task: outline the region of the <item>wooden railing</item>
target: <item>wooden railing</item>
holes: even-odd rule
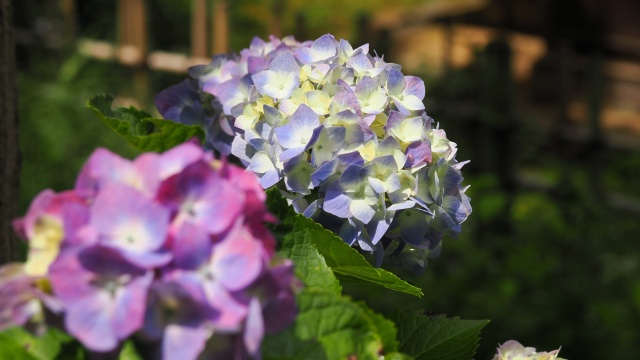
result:
[[[211,54],[220,53],[228,51],[228,8],[227,0],[192,0],[191,33],[191,49],[190,54],[169,53],[160,51],[150,51],[147,46],[148,40],[146,0],[118,0],[117,7],[117,19],[118,35],[116,44],[94,39],[78,38],[79,51],[85,55],[96,59],[117,61],[123,65],[131,67],[141,67],[148,66],[156,70],[175,72],[183,72],[192,64],[209,58]],[[74,28],[75,20],[75,0],[59,0],[61,9],[65,17],[65,39],[75,40]]]
[[[107,61],[116,61],[122,65],[133,69],[133,88],[136,100],[143,102],[148,98],[148,70],[184,73],[192,65],[210,62],[210,55],[228,51],[228,5],[227,0],[193,0],[191,14],[190,54],[176,53],[150,50],[147,45],[149,36],[147,25],[147,13],[146,0],[118,0],[116,20],[118,34],[116,43],[87,38],[77,38],[74,29],[76,12],[74,0],[59,0],[61,9],[65,18],[65,41],[69,43],[76,42],[78,51],[85,56],[95,59]]]

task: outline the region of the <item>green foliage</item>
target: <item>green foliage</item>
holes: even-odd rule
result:
[[[390,353],[381,357],[380,360],[413,360],[413,357],[410,356],[405,354],[399,353]]]
[[[87,101],[87,107],[93,110],[98,117],[110,128],[124,138],[139,150],[146,151],[163,152],[192,138],[197,136],[200,140],[204,140],[204,133],[201,127],[185,125],[168,120],[151,118],[149,114],[143,111],[138,110],[132,107],[112,109],[112,105],[114,97],[110,95],[96,95]]]
[[[421,289],[408,283],[390,272],[383,269],[373,267],[357,250],[351,247],[333,233],[312,220],[295,213],[292,208],[284,212],[284,201],[281,197],[278,190],[274,188],[267,192],[269,199],[267,203],[271,211],[278,215],[282,223],[273,228],[278,238],[284,239],[281,250],[284,256],[290,256],[290,250],[294,243],[291,236],[287,238],[286,234],[307,231],[309,238],[319,253],[338,279],[345,281],[369,283],[384,287],[388,289],[413,295],[419,297],[423,295]]]
[[[295,213],[282,197],[276,188],[267,191],[268,198],[267,203],[269,210],[282,221],[271,228],[280,240],[280,255],[293,259],[297,274],[305,283],[307,288],[298,298],[300,313],[295,325],[282,333],[267,338],[263,346],[264,359],[345,359],[353,356],[358,359],[378,359],[384,354],[383,360],[411,360],[411,356],[399,353],[398,330],[394,322],[371,310],[364,302],[354,303],[344,297],[339,297],[341,287],[337,279],[379,286],[421,297],[421,290],[407,283],[388,271],[372,267],[364,257],[334,234],[313,221]],[[448,346],[461,346],[465,357],[470,348],[471,355],[477,346],[477,333],[484,323],[474,333],[454,334],[451,339],[445,338],[443,344],[434,344],[427,354],[449,351]]]
[[[295,227],[308,229],[314,244],[329,266],[340,280],[359,282],[372,283],[386,288],[392,290],[407,293],[419,297],[423,295],[421,289],[406,282],[390,272],[383,269],[373,267],[364,257],[353,248],[348,245],[337,236],[317,223],[296,213],[296,220]]]
[[[22,328],[15,327],[6,330],[0,333],[0,359],[18,359],[33,360],[74,359],[79,357],[71,357],[69,352],[64,348],[66,344],[72,343],[73,339],[65,333],[59,330],[52,328],[48,329],[43,335],[39,336],[34,335]]]
[[[140,354],[138,354],[135,347],[133,343],[134,342],[130,340],[125,342],[119,355],[119,360],[143,360],[143,359]]]
[[[299,314],[293,326],[278,334],[266,337],[262,347],[264,359],[287,360],[346,359],[352,357],[362,360],[377,360],[381,352],[386,351],[380,335],[377,331],[376,322],[370,315],[371,311],[367,310],[345,297],[341,297],[332,293],[316,289],[303,291],[298,297]]]
[[[447,318],[443,316],[430,317],[426,316],[420,311],[405,311],[396,311],[392,316],[398,327],[399,350],[414,356],[416,360],[460,360],[471,359],[478,345],[480,330],[488,324],[489,320],[461,320],[457,318]]]
[[[32,355],[24,348],[13,339],[3,336],[3,334],[0,334],[0,357],[2,358],[18,360],[38,360],[38,358]]]
[[[295,263],[296,274],[304,283],[309,288],[327,289],[337,294],[341,294],[341,286],[334,274],[327,265],[324,259],[319,253],[312,241],[310,233],[308,230],[294,232],[286,236],[287,242],[290,245],[282,253],[291,259]]]
[[[376,332],[378,333],[382,341],[385,351],[390,352],[394,352],[398,350],[397,328],[394,322],[386,318],[380,314],[376,313],[371,309],[364,303],[360,302],[359,304],[361,308],[369,317],[375,327]]]
[[[135,155],[136,151],[114,132],[106,131],[103,124],[95,119],[90,110],[82,106],[90,94],[100,91],[115,92],[125,80],[121,70],[115,64],[89,60],[79,55],[74,55],[60,62],[56,60],[59,56],[40,56],[29,68],[19,72],[20,142],[22,161],[20,191],[20,214],[24,214],[28,205],[38,192],[48,188],[59,191],[73,187],[76,176],[86,158],[94,151],[96,146],[106,147],[127,158]],[[20,64],[24,67],[29,62]],[[52,73],[53,68],[58,70]]]

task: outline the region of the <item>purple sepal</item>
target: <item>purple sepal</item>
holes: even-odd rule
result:
[[[148,288],[152,282],[153,273],[130,263],[116,250],[97,245],[96,246],[65,248],[50,267],[50,280],[55,294],[63,304],[65,311],[65,326],[68,332],[78,339],[89,349],[100,352],[112,350],[124,339],[142,327]]]
[[[196,359],[203,349],[213,330],[208,322],[215,314],[205,305],[196,301],[190,293],[175,282],[155,282],[151,288],[145,318],[143,333],[147,337],[160,340],[163,358],[168,359],[180,359],[187,360]]]
[[[416,141],[408,145],[406,151],[406,161],[405,166],[409,168],[416,167],[420,166],[426,163],[430,163],[432,159],[431,148],[430,143],[420,141]]]

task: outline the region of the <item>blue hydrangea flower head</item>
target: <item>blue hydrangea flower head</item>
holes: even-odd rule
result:
[[[364,45],[355,49],[348,41],[326,34],[315,40],[301,43],[291,38],[262,40],[257,38],[241,54],[214,58],[210,64],[197,67],[191,72],[189,82],[165,91],[158,98],[158,108],[175,121],[182,121],[202,107],[205,118],[220,123],[218,132],[209,136],[212,145],[222,153],[227,149],[258,177],[263,188],[277,187],[297,212],[312,218],[342,237],[344,241],[374,255],[377,262],[383,259],[418,273],[424,270],[428,258],[436,256],[444,235],[456,237],[471,211],[470,200],[466,195],[460,170],[465,163],[456,161],[457,147],[425,112],[425,85],[420,78],[403,74],[400,65],[386,62],[381,57],[369,55],[369,45]],[[227,124],[231,124],[233,138],[227,145],[219,142],[230,133]],[[213,102],[212,106],[199,106],[203,100]],[[200,85],[195,95],[192,87]]]

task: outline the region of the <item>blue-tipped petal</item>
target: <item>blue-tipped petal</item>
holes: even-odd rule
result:
[[[366,168],[359,165],[354,164],[347,167],[340,178],[340,186],[346,189],[354,189],[358,187],[367,181],[368,172]]]
[[[406,201],[399,203],[394,204],[388,207],[387,210],[392,211],[402,210],[407,209],[413,208],[415,206],[416,202],[412,200],[406,200]]]
[[[428,228],[428,223],[426,220],[426,215],[418,210],[412,209],[398,211],[394,218],[394,230],[399,236],[401,240],[414,245],[419,245],[422,243]]]
[[[343,224],[340,229],[338,233],[339,237],[348,244],[351,245],[355,242],[359,235],[360,231],[356,225],[356,223],[351,219],[347,219]]]
[[[302,214],[306,217],[309,218],[314,218],[317,213],[319,209],[319,200],[315,200],[304,210]]]
[[[394,95],[400,95],[405,87],[405,78],[403,74],[399,70],[392,68],[389,72],[389,76],[387,82],[387,87],[389,94]]]
[[[368,224],[375,215],[376,211],[368,204],[366,200],[362,199],[355,199],[351,201],[349,206],[349,210],[353,217],[359,220],[364,224]]]
[[[351,214],[349,206],[352,200],[350,197],[345,194],[343,189],[337,185],[334,185],[327,190],[323,206],[324,211],[330,214],[343,218],[350,218]]]
[[[405,166],[411,168],[420,166],[426,163],[431,162],[432,157],[431,152],[431,148],[429,143],[420,141],[417,141],[410,144],[409,145],[406,150],[406,161]]]
[[[442,207],[445,211],[451,218],[455,222],[459,224],[467,219],[471,212],[471,207],[465,204],[456,197],[454,196],[445,196],[442,203]]]

